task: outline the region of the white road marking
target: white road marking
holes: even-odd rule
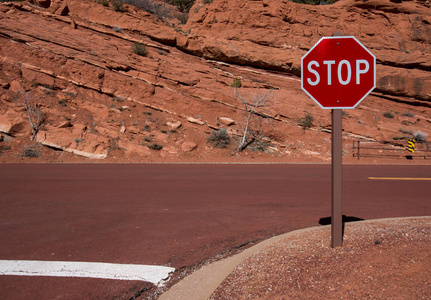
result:
[[[44,261],[16,260],[0,260],[0,275],[40,276],[76,277],[98,278],[122,280],[136,280],[150,282],[156,285],[160,284],[164,280],[176,269],[163,266],[140,265],[130,264],[116,264],[106,263],[84,262]]]

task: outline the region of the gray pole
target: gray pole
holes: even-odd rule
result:
[[[332,185],[331,230],[331,248],[342,246],[343,242],[342,223],[342,109],[332,109]]]

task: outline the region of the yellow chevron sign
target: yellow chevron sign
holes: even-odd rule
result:
[[[408,151],[412,153],[414,153],[415,149],[415,139],[411,139],[409,140],[408,141]]]

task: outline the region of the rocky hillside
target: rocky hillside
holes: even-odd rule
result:
[[[423,139],[431,134],[431,15],[429,1],[341,0],[335,4],[315,6],[298,4],[285,0],[198,0],[187,14],[174,6],[152,0],[119,1],[75,0],[35,0],[28,2],[0,2],[0,161],[5,162],[188,162],[242,162],[255,161],[288,162],[328,162],[330,158],[330,111],[320,109],[300,88],[300,59],[323,36],[330,36],[335,32],[356,36],[377,58],[377,89],[355,109],[343,111],[345,161],[354,161],[351,148],[353,140],[389,142],[394,154],[405,155],[406,140],[416,134]],[[266,105],[258,110],[251,120],[248,146],[243,152],[236,151],[247,119],[241,98],[249,102],[264,95],[269,96]],[[241,85],[235,94],[234,84]]]

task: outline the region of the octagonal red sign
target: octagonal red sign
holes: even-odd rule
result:
[[[350,36],[343,37],[323,37],[313,46],[301,60],[301,85],[303,90],[317,103],[324,109],[342,109],[355,108],[376,86],[376,57],[354,37]]]

